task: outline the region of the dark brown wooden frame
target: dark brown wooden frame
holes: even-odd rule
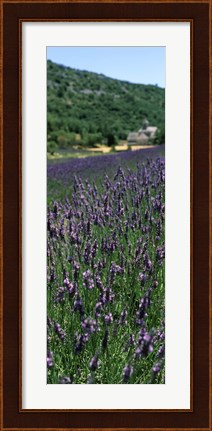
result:
[[[1,131],[1,200],[2,207],[1,218],[1,279],[2,283],[1,308],[1,430],[25,430],[29,429],[46,430],[61,429],[65,430],[88,429],[92,430],[109,429],[113,430],[188,429],[196,430],[211,429],[211,387],[209,353],[209,320],[210,316],[209,301],[210,269],[209,226],[210,226],[209,211],[211,201],[209,195],[209,164],[211,160],[209,149],[210,125],[209,108],[211,97],[209,82],[209,51],[211,6],[210,1],[135,1],[131,0],[103,1],[57,1],[53,2],[19,1],[0,1],[1,9]],[[21,324],[21,277],[21,99],[21,21],[49,21],[56,20],[93,21],[130,21],[141,20],[157,21],[190,21],[192,26],[191,89],[191,251],[191,377],[191,394],[192,402],[191,409],[187,411],[104,410],[62,411],[42,410],[30,411],[21,409]]]

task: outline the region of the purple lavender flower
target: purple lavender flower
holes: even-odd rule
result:
[[[95,278],[96,285],[98,289],[102,291],[103,289],[103,285],[100,277],[98,273]]]
[[[50,370],[52,368],[54,364],[53,359],[53,353],[51,350],[49,353],[48,351],[47,358],[47,366]]]
[[[91,334],[97,331],[98,330],[98,326],[96,320],[89,317],[87,318],[86,319],[82,321],[81,325],[83,329],[86,333]]]
[[[78,289],[77,283],[69,283],[67,290],[68,290],[69,297],[70,299],[73,298]]]
[[[133,367],[130,365],[126,365],[123,372],[123,382],[126,383],[130,378],[133,372]]]
[[[157,373],[160,372],[161,368],[161,367],[160,363],[158,363],[154,365],[152,369],[153,373]]]
[[[78,296],[77,296],[76,300],[74,302],[74,309],[75,313],[77,311],[79,311],[81,318],[84,314],[84,311],[82,299]]]
[[[144,285],[147,278],[146,274],[142,273],[139,274],[139,279],[141,283],[141,286],[145,286]]]
[[[50,274],[50,282],[53,283],[56,279],[57,278],[55,273],[54,269],[51,269]]]
[[[150,272],[152,271],[152,263],[150,259],[148,259],[146,265],[147,271]]]
[[[68,276],[66,276],[66,278],[64,280],[64,284],[68,289],[69,287],[69,286],[71,283],[69,280]]]
[[[78,262],[74,261],[73,265],[74,269],[74,280],[77,281],[78,279],[79,274],[80,266]]]
[[[102,302],[98,302],[97,304],[96,302],[95,311],[95,316],[96,318],[100,317],[101,313],[103,309]]]
[[[111,324],[113,321],[113,317],[111,313],[107,313],[109,314],[105,315],[104,320],[106,324]]]
[[[143,320],[146,315],[145,307],[145,303],[142,299],[139,305],[139,309],[136,313],[137,318],[136,321],[138,325],[142,325],[143,324]]]
[[[65,288],[61,287],[60,287],[56,290],[55,297],[55,301],[56,303],[60,303],[60,304],[64,303],[65,299]]]
[[[89,289],[93,289],[94,287],[94,282],[92,278],[92,275],[90,270],[88,270],[83,273],[83,279],[84,283],[83,283],[85,287]]]
[[[80,354],[82,351],[85,345],[88,340],[88,334],[83,335],[83,334],[76,333],[75,336],[75,352],[78,354]]]
[[[128,313],[126,309],[124,309],[121,313],[121,315],[119,321],[119,322],[121,325],[126,324],[127,324],[127,319],[126,321],[127,315]]]
[[[152,342],[153,336],[143,330],[142,329],[139,333],[139,337],[138,342],[139,345],[135,353],[136,357],[143,356],[141,357],[146,357],[150,353],[153,351],[153,347]]]
[[[96,370],[98,367],[98,356],[94,356],[91,360],[89,366],[90,370],[92,371],[96,371]]]
[[[65,337],[65,333],[62,329],[59,323],[55,323],[54,326],[55,333],[57,334],[62,341],[64,341]]]
[[[68,256],[68,259],[67,259],[69,263],[72,263],[73,259],[73,257],[72,256]]]
[[[159,358],[160,358],[164,357],[165,353],[165,345],[164,344],[160,346],[157,353],[156,357]]]
[[[129,343],[130,346],[133,346],[135,343],[135,338],[134,334],[130,334]]]
[[[111,263],[110,272],[113,277],[116,274],[123,274],[124,271],[125,270],[118,265],[114,263],[116,262],[113,262]]]
[[[159,265],[161,265],[165,257],[165,249],[164,245],[157,247],[156,252],[156,258],[158,262]]]
[[[104,289],[100,296],[100,301],[101,301],[103,305],[107,303],[112,303],[115,297],[115,295],[109,287],[108,287]]]

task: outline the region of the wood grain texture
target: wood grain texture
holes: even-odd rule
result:
[[[2,5],[0,2],[0,21],[1,25],[0,34],[0,137],[1,135],[0,142],[0,410],[0,424],[1,430],[3,427],[3,22]]]
[[[52,0],[45,0],[41,1],[31,0],[19,0],[21,1],[13,0],[1,0],[0,2],[4,3],[5,4],[15,3],[19,4],[24,3],[31,3],[38,4],[49,3],[53,4],[56,3],[60,4],[65,3],[101,3],[122,4],[137,4],[147,4],[154,3],[159,4],[176,3],[181,4],[179,3],[185,4],[190,3],[188,4],[193,4],[197,3],[202,4],[204,3],[209,4],[211,0],[178,0],[180,1],[172,0],[115,0],[117,1],[109,0],[56,0],[58,1]]]

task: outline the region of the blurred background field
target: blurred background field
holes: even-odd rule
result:
[[[120,143],[111,148],[105,145],[96,145],[96,147],[87,147],[83,148],[75,146],[67,150],[60,150],[52,154],[51,153],[47,153],[48,162],[57,162],[64,161],[71,158],[82,158],[101,155],[106,154],[114,154],[118,152],[127,151],[134,151],[156,147],[153,145],[135,145],[129,146],[127,141],[120,141]]]
[[[79,158],[77,152],[75,153],[75,157],[64,157],[48,160],[47,170],[48,176],[47,192],[48,198],[48,205],[56,199],[64,199],[66,197],[71,195],[73,188],[73,181],[75,176],[80,176],[83,180],[88,179],[91,183],[94,182],[101,186],[103,180],[106,174],[110,178],[114,177],[114,173],[121,165],[123,169],[135,171],[138,163],[140,163],[147,159],[155,159],[159,157],[165,160],[165,146],[163,145],[145,148],[135,151],[123,151],[104,154],[96,154],[91,156],[86,150],[83,158],[80,152]]]

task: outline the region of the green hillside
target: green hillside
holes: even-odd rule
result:
[[[109,78],[101,74],[77,70],[47,61],[47,85],[48,143],[48,151],[54,151],[57,149],[69,148],[74,145],[93,146],[96,144],[113,145],[121,140],[125,140],[129,132],[138,130],[141,126],[144,119],[147,118],[150,125],[157,126],[159,130],[157,143],[164,143],[165,113],[165,90],[154,85],[133,84],[125,81]],[[136,67],[136,65],[132,65],[128,67]]]

